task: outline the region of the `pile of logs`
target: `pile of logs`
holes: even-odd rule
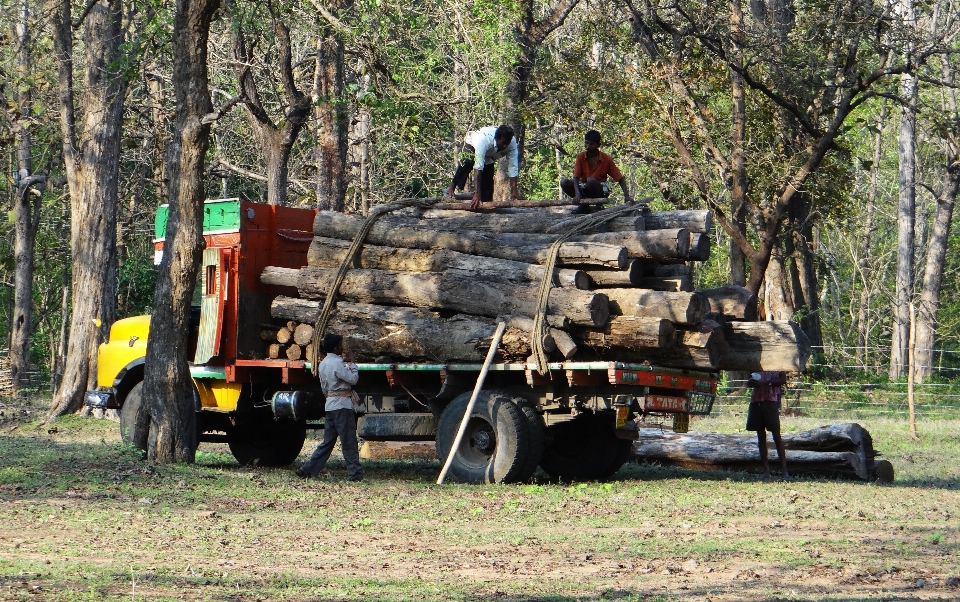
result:
[[[270,359],[280,359],[285,358],[292,361],[303,360],[312,362],[314,358],[311,343],[313,338],[314,328],[312,324],[289,321],[284,325],[262,324],[260,332],[261,339],[267,343],[266,357]]]
[[[582,216],[531,209],[506,209],[483,212],[405,209],[380,218],[372,227],[337,293],[338,302],[328,330],[343,334],[359,361],[482,361],[498,321],[506,320],[507,328],[498,356],[499,361],[525,361],[531,352],[530,337],[546,260],[553,240]],[[711,213],[704,211],[649,211],[639,204],[636,209],[561,245],[547,305],[548,332],[542,342],[552,359],[646,361],[656,365],[705,370],[802,370],[810,354],[806,337],[792,322],[756,322],[756,298],[744,288],[732,286],[693,291],[693,264],[710,258]],[[319,211],[315,219],[307,266],[300,269],[269,267],[260,275],[263,283],[295,288],[298,294],[276,297],[270,310],[274,319],[314,324],[352,240],[365,224],[362,216]]]

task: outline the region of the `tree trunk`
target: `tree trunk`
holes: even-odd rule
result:
[[[449,271],[442,273],[414,273],[377,270],[350,270],[337,292],[344,300],[359,303],[403,305],[427,308],[443,308],[465,313],[494,317],[505,314],[532,316],[535,312],[539,286],[530,284],[526,286],[474,281],[466,274]],[[549,313],[566,317],[573,323],[594,326],[604,326],[609,316],[609,303],[605,295],[588,291],[554,287],[550,292],[547,305]],[[297,270],[270,267],[264,270],[260,280],[266,284],[286,284],[292,272],[297,272],[297,288],[302,297],[310,299],[325,299],[333,285],[337,270],[332,268],[316,268],[308,267]]]
[[[871,278],[873,271],[875,260],[872,255],[872,244],[875,227],[874,219],[879,178],[883,133],[886,115],[886,99],[882,99],[881,104],[881,110],[874,139],[873,163],[871,167],[870,182],[867,197],[866,215],[862,237],[861,256],[858,262],[858,272],[862,288],[859,301],[857,320],[856,356],[858,364],[866,369],[869,361],[869,338],[871,327],[870,312],[873,284]]]
[[[937,206],[928,248],[918,311],[915,323],[914,377],[921,381],[929,378],[933,368],[934,346],[937,329],[937,321],[943,277],[943,270],[948,246],[951,222],[960,179],[960,163],[958,159],[957,142],[951,138],[948,142],[947,164],[942,190],[937,199]],[[956,115],[956,107],[954,105],[952,115]],[[953,94],[952,90],[947,94]]]
[[[510,235],[498,235],[476,232],[442,232],[431,229],[385,223],[378,221],[370,230],[365,242],[376,245],[423,249],[449,250],[464,253],[538,264],[545,262],[550,244],[546,242],[520,245],[524,241]],[[621,247],[605,244],[570,242],[560,246],[559,263],[565,265],[598,265],[619,268],[627,267],[626,251]],[[352,240],[365,222],[363,217],[322,211],[315,218],[313,231],[316,236]]]
[[[322,28],[317,41],[317,46],[313,101],[315,107],[317,144],[315,149],[317,166],[316,183],[317,205],[320,209],[341,212],[345,209],[348,170],[346,164],[348,143],[349,115],[345,101],[344,64],[344,46],[339,34],[327,26]],[[349,0],[338,0],[332,7],[346,11],[351,9],[353,3]]]
[[[796,433],[783,433],[781,437],[787,453],[788,469],[792,473],[853,478],[871,481],[889,475],[882,480],[892,480],[892,473],[878,475],[874,459],[879,454],[874,450],[869,433],[858,424],[838,424]],[[728,469],[760,471],[761,465],[756,435],[732,435],[691,431],[684,434],[665,432],[661,429],[644,428],[638,431],[638,439],[633,448],[634,456],[641,461],[686,468],[715,470],[724,468]],[[779,462],[775,446],[769,441],[770,462]]]
[[[32,113],[32,97],[33,85],[27,82],[33,76],[31,51],[29,1],[23,0],[18,8],[19,19],[14,28],[17,60],[18,84],[19,88],[17,102],[20,117],[13,124],[17,148],[17,171],[15,175],[14,222],[14,305],[9,355],[11,380],[15,391],[30,385],[30,344],[33,327],[32,302],[36,234],[39,227],[44,177],[32,174],[32,137],[30,129],[29,117]]]
[[[496,233],[558,233],[576,223],[584,220],[587,216],[575,216],[542,212],[521,214],[505,214],[471,213],[465,216],[419,219],[389,216],[381,219],[385,222],[394,223],[401,225],[433,228],[444,231],[466,230]],[[644,230],[644,219],[639,212],[631,215],[612,219],[597,230],[610,232],[619,231],[635,232]]]
[[[910,74],[904,74],[901,79],[902,95],[907,101],[902,107],[898,152],[900,163],[896,286],[893,304],[893,316],[889,378],[894,379],[901,378],[908,365],[908,346],[910,331],[910,304],[913,292],[915,210],[915,141],[917,85],[915,77]]]
[[[765,320],[791,320],[795,312],[790,293],[791,289],[787,280],[783,264],[783,257],[779,247],[776,247],[771,255],[771,259],[767,266],[766,274],[764,280],[764,291],[763,300]]]
[[[80,134],[77,176],[71,184],[72,248],[73,298],[69,341],[63,377],[53,397],[47,420],[79,410],[82,405],[84,392],[96,386],[98,345],[107,338],[116,313],[117,225],[118,191],[123,110],[126,87],[124,75],[120,70],[123,35],[123,5],[118,0],[94,4],[84,19],[84,46],[86,50],[84,91],[81,102],[84,126]],[[61,109],[72,111],[72,106]]]
[[[392,360],[438,362],[462,361],[467,362],[483,362],[499,320],[469,315],[457,315],[447,318],[425,309],[339,302],[330,322],[329,331],[344,336],[346,345],[361,361],[382,362],[384,355]],[[533,321],[507,317],[507,327],[497,353],[497,361],[524,361],[531,354],[529,339]],[[315,322],[323,305],[316,301],[277,296],[270,309],[274,318],[288,318],[306,322]],[[552,343],[546,347],[557,348]]]
[[[204,159],[209,143],[210,123],[202,119],[213,112],[208,86],[207,47],[210,24],[220,0],[178,0],[174,17],[172,74],[177,111],[176,132],[168,148],[169,169],[169,215],[163,256],[158,272],[144,371],[144,400],[156,433],[156,443],[148,451],[148,457],[155,462],[193,462],[197,445],[193,388],[188,361],[191,299],[203,246],[202,230],[204,191],[203,183]]]
[[[364,245],[353,267],[410,272],[441,272],[452,270],[469,273],[477,279],[509,283],[528,283],[541,281],[545,273],[544,266],[503,259],[491,258],[445,250],[396,248],[373,245]],[[315,237],[309,249],[307,260],[308,266],[338,268],[352,243],[332,238]],[[580,270],[558,269],[555,273],[554,283],[559,286],[588,290],[590,283],[586,273]]]
[[[810,344],[805,334],[796,323],[787,321],[766,321],[762,322],[728,322],[724,327],[724,337],[730,349],[722,356],[719,366],[722,370],[803,372],[811,354]]]
[[[804,192],[797,195],[790,209],[792,227],[787,235],[791,237],[792,256],[791,267],[794,285],[794,308],[800,312],[800,325],[809,338],[811,346],[818,349],[823,348],[823,341],[820,316],[819,289],[814,259],[814,250],[810,247],[813,236],[813,226],[808,207],[809,196]]]

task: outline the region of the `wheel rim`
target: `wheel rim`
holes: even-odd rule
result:
[[[467,429],[458,449],[458,454],[465,463],[477,467],[486,467],[496,450],[497,440],[494,427],[484,419],[477,417],[472,417],[468,423]]]

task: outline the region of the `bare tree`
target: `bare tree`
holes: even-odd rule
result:
[[[14,108],[4,111],[16,139],[17,170],[14,175],[15,190],[14,209],[14,303],[10,350],[10,378],[16,390],[30,385],[30,344],[33,331],[33,282],[35,255],[35,241],[40,222],[42,193],[47,176],[33,174],[33,148],[30,121],[33,88],[28,83],[32,68],[31,43],[31,22],[30,1],[22,0],[18,6],[18,20],[13,26],[17,60],[18,90],[14,91],[17,98],[8,104]]]
[[[62,379],[53,397],[47,421],[81,408],[84,391],[96,385],[98,344],[106,338],[116,313],[116,234],[120,151],[126,78],[121,70],[124,35],[122,1],[112,0],[91,4],[83,15],[85,56],[83,89],[80,107],[82,118],[81,132],[77,132],[76,110],[74,105],[72,29],[77,26],[72,20],[70,0],[62,0],[54,14],[54,37],[59,70],[61,126],[64,157],[71,202],[72,307],[69,340]]]
[[[173,36],[173,85],[176,102],[176,133],[168,146],[169,215],[163,255],[158,274],[145,364],[142,405],[150,410],[139,414],[134,432],[135,441],[148,448],[148,458],[158,462],[193,462],[196,448],[196,411],[188,362],[191,296],[198,270],[202,247],[204,157],[208,148],[211,123],[215,119],[208,84],[207,47],[210,25],[219,6],[219,0],[178,0],[175,9]]]
[[[291,150],[301,130],[310,118],[312,99],[297,88],[294,75],[289,27],[279,19],[270,7],[278,51],[276,71],[279,75],[279,86],[271,82],[271,90],[279,87],[282,91],[282,116],[275,122],[268,113],[253,72],[255,43],[245,35],[242,24],[236,25],[234,33],[234,55],[236,60],[234,68],[241,90],[242,100],[265,161],[267,184],[267,203],[275,205],[285,205],[287,201],[288,165]]]

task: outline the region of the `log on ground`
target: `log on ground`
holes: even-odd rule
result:
[[[425,309],[338,302],[327,331],[343,335],[347,346],[360,361],[378,361],[386,356],[396,360],[447,363],[451,361],[480,362],[484,360],[499,320],[467,315],[457,315],[447,318]],[[524,328],[529,323],[506,318],[508,324],[496,356],[497,361],[512,361],[525,362],[531,352],[529,339],[530,331]],[[271,313],[274,317],[295,319],[299,321],[316,322],[323,304],[317,301],[279,296],[271,304]],[[550,339],[544,342],[549,351],[556,348]]]
[[[796,323],[789,321],[766,321],[762,322],[729,322],[724,325],[724,336],[730,348],[721,357],[720,368],[725,370],[756,371],[762,370],[769,371],[803,372],[811,354],[811,346],[808,338]]]
[[[781,434],[786,451],[788,471],[792,473],[843,477],[872,481],[885,475],[877,475],[877,454],[872,445],[872,439],[866,429],[854,423],[824,426],[808,431]],[[756,435],[728,435],[693,431],[681,434],[646,428],[640,430],[634,446],[634,455],[637,460],[659,464],[699,469],[730,469],[760,471],[761,465]],[[775,474],[779,466],[779,459],[772,438],[768,436],[769,463]]]
[[[346,302],[382,304],[453,310],[464,313],[494,317],[504,314],[531,316],[536,313],[538,285],[507,285],[473,280],[453,272],[443,273],[413,273],[357,269],[347,273],[338,293]],[[552,288],[548,298],[548,313],[568,318],[572,324],[603,326],[609,316],[609,304],[606,295],[597,292],[563,288]],[[309,299],[324,299],[332,288],[336,273],[336,269],[306,267],[297,271],[297,286],[300,296]],[[279,279],[275,275],[288,279],[292,270],[268,266],[261,275],[261,281],[267,284],[276,284]]]
[[[553,237],[545,235],[529,235],[536,238],[534,242],[512,235],[501,235],[471,231],[458,231],[446,232],[428,228],[409,226],[401,226],[380,220],[372,226],[365,243],[384,246],[423,249],[445,249],[468,254],[512,260],[527,263],[542,264],[546,262]],[[562,244],[559,251],[559,264],[564,265],[597,265],[624,269],[628,262],[624,247],[601,243],[577,241]],[[316,216],[313,230],[315,236],[352,240],[361,229],[366,218],[358,216],[325,211],[321,211]]]
[[[359,254],[359,259],[350,267],[413,272],[443,272],[454,269],[469,273],[472,277],[495,282],[514,283],[540,282],[545,274],[544,266],[537,264],[473,255],[447,250],[400,248],[385,247],[377,245],[364,245]],[[315,237],[308,250],[307,265],[313,267],[339,267],[352,243],[347,241],[324,237]],[[554,280],[555,285],[588,290],[590,280],[584,271],[572,269],[556,269]]]

